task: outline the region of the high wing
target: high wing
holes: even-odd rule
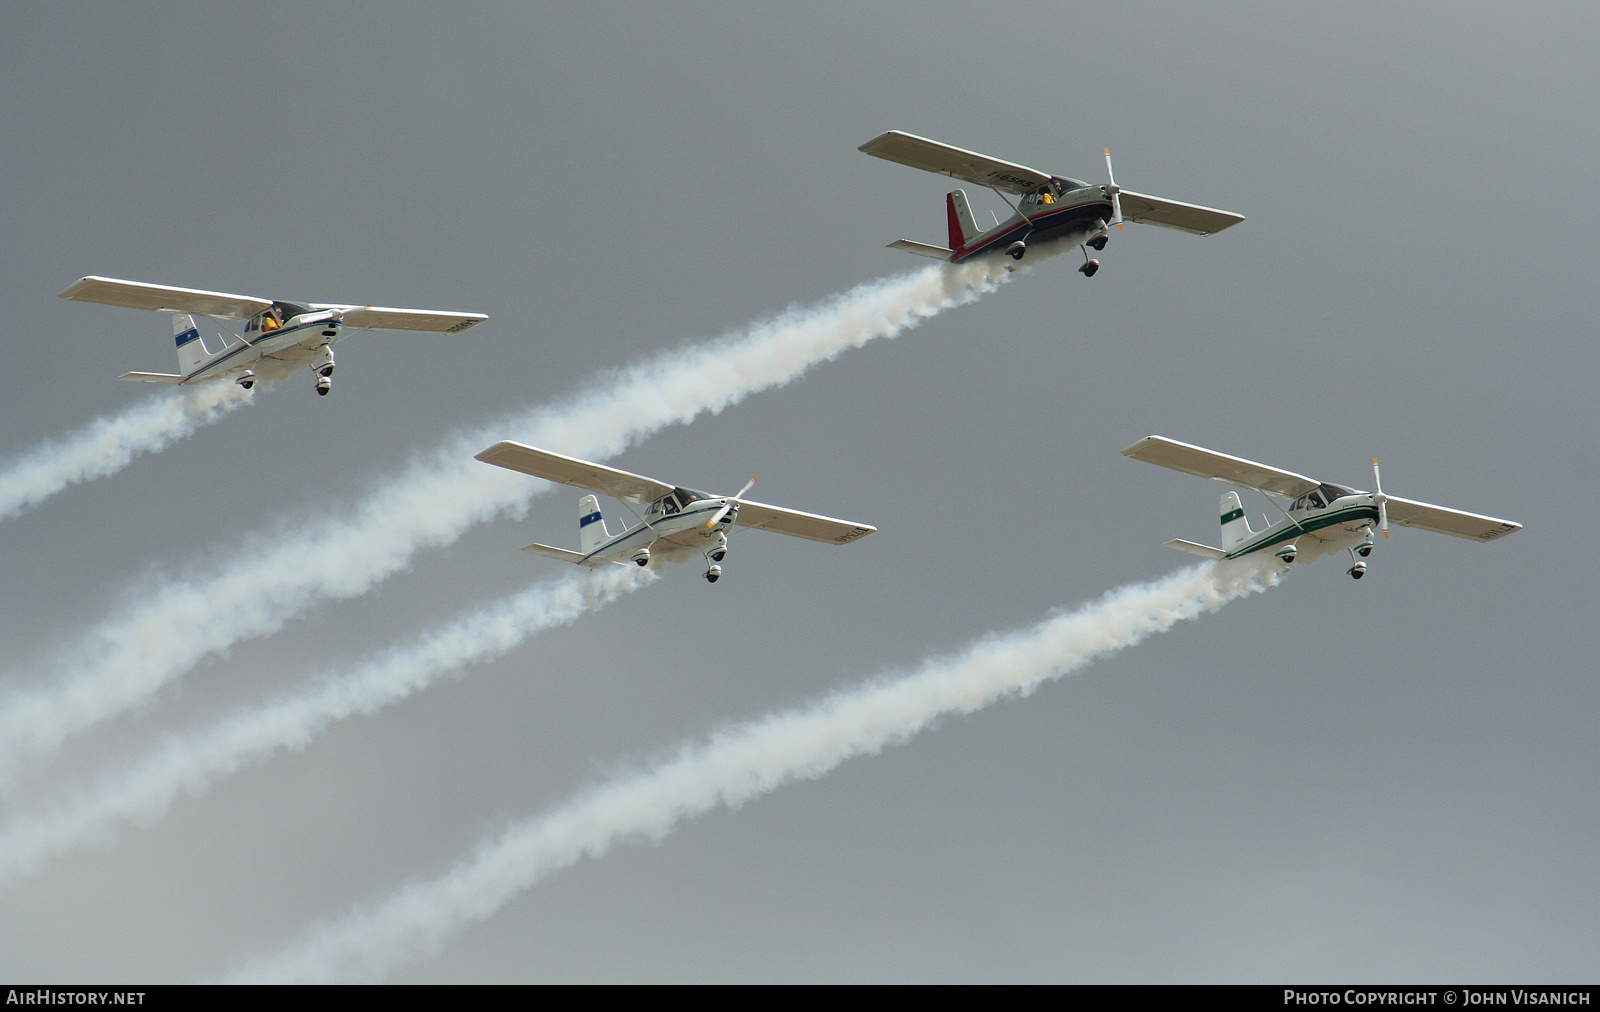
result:
[[[1203,236],[1213,234],[1244,220],[1244,216],[1228,211],[1161,198],[1122,189],[1119,193],[1122,213],[1125,221],[1161,226]]]
[[[501,467],[628,501],[641,503],[652,502],[674,491],[674,486],[650,478],[532,447],[512,441],[501,441],[476,455],[475,459]]]
[[[833,544],[847,544],[876,531],[875,527],[741,499],[735,521],[737,525]]]
[[[1126,456],[1183,472],[1292,498],[1296,498],[1318,488],[1319,483],[1302,475],[1151,434],[1121,452]]]
[[[1027,193],[1049,182],[1051,177],[1037,170],[899,131],[890,131],[860,146],[862,152],[922,170],[945,175],[976,184],[1017,194]]]
[[[326,304],[312,304],[310,308],[317,310],[339,310],[344,326],[354,329],[379,329],[451,333],[458,333],[489,318],[484,314]]]
[[[1386,496],[1386,510],[1389,521],[1394,524],[1485,542],[1493,540],[1521,529],[1521,524],[1392,496]]]
[[[271,309],[272,301],[254,297],[158,285],[88,275],[60,293],[60,297],[71,300],[155,311],[180,312],[222,318],[247,319]]]

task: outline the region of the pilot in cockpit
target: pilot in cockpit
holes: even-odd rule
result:
[[[264,333],[280,329],[281,325],[277,318],[275,310],[269,310],[261,317],[261,329]]]

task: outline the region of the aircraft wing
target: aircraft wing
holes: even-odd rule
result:
[[[1121,189],[1119,197],[1124,221],[1162,226],[1198,235],[1212,235],[1244,220],[1244,216],[1223,210],[1180,202]]]
[[[354,329],[378,329],[452,333],[459,333],[487,319],[485,314],[326,304],[313,304],[310,308],[317,310],[339,310],[344,326]]]
[[[478,460],[545,479],[633,502],[651,502],[673,492],[674,486],[646,477],[510,441],[502,441],[475,455]]]
[[[1419,529],[1486,542],[1521,529],[1521,525],[1516,523],[1401,498],[1388,496],[1386,506],[1387,515],[1391,524]]]
[[[271,309],[272,301],[254,297],[165,286],[88,275],[59,294],[64,299],[155,311],[191,313],[219,318],[246,319]]]
[[[1303,495],[1317,488],[1319,483],[1305,476],[1158,436],[1152,434],[1120,452],[1126,456],[1191,474],[1293,498]]]
[[[961,180],[1017,194],[1027,193],[1050,181],[1050,176],[1037,170],[899,131],[890,131],[860,146],[859,150],[865,153],[929,172],[948,175]]]
[[[875,527],[797,511],[741,499],[735,521],[737,525],[833,544],[847,544],[876,531]]]

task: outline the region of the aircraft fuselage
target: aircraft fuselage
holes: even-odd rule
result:
[[[1105,224],[1114,217],[1113,205],[1105,187],[1097,185],[1066,190],[1051,203],[1040,202],[1037,194],[1025,195],[1019,206],[1020,214],[1015,213],[995,228],[978,235],[971,244],[953,252],[949,262],[959,263],[1005,250],[1014,242],[1023,241],[1030,243],[1057,240],[1073,244],[1081,243],[1102,232]]]
[[[1274,551],[1291,542],[1295,544],[1299,559],[1306,560],[1371,543],[1373,530],[1380,520],[1374,493],[1359,492],[1335,499],[1324,508],[1291,508],[1286,516],[1260,532],[1252,532],[1245,542],[1228,553],[1227,558],[1235,558],[1263,551]]]
[[[198,369],[186,376],[184,382],[202,381],[252,367],[265,379],[280,379],[299,369],[309,366],[324,346],[330,346],[338,341],[342,333],[341,323],[333,312],[325,311],[293,317],[280,329],[264,332],[256,331],[249,334],[249,342],[237,344],[220,352],[208,360]]]
[[[667,561],[676,561],[707,550],[720,542],[725,542],[726,531],[734,522],[738,509],[737,504],[713,526],[708,527],[708,521],[730,501],[726,498],[696,499],[677,512],[664,514],[656,513],[647,514],[645,524],[627,530],[611,538],[585,557],[585,564],[598,564],[625,559],[640,548],[650,548],[651,554]]]

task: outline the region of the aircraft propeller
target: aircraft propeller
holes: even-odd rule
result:
[[[727,503],[712,516],[705,526],[709,529],[715,527],[739,502],[741,498],[759,479],[753,476],[750,481],[733,496],[728,498]]]
[[[1113,201],[1114,223],[1119,231],[1125,230],[1120,202],[1120,188],[1115,184],[1109,147],[1104,148],[1109,184],[1106,191]]]
[[[1380,515],[1380,523],[1382,534],[1386,539],[1389,535],[1389,529],[1386,506],[1387,498],[1382,490],[1378,459],[1374,457],[1373,461],[1374,479],[1376,490],[1374,494],[1374,501],[1378,508]]]

